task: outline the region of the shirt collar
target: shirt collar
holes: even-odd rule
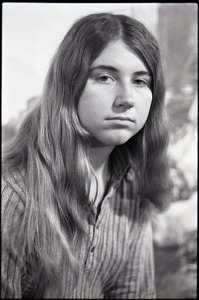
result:
[[[125,176],[127,180],[131,181],[135,178],[136,172],[136,167],[134,162],[133,162],[131,153],[128,147],[125,144],[120,146],[116,146],[111,155],[110,160],[110,167],[112,172],[111,176],[111,180],[114,186],[118,186],[121,181]]]

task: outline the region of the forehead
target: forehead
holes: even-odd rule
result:
[[[125,69],[123,68],[128,69],[132,71],[132,69],[138,70],[142,70],[146,71],[148,70],[144,63],[135,52],[128,47],[123,41],[119,40],[112,42],[108,44],[104,50],[101,53],[93,62],[91,66],[92,67],[96,67],[99,65],[110,65],[115,67],[120,70]]]

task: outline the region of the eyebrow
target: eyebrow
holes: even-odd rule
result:
[[[118,69],[117,69],[114,67],[107,65],[101,65],[94,67],[90,69],[91,72],[99,69],[102,69],[115,72],[119,72]]]
[[[90,69],[90,72],[92,72],[96,70],[101,69],[114,72],[117,73],[119,73],[119,70],[112,66],[106,65],[100,65],[95,67],[94,67]],[[151,77],[151,76],[149,72],[144,70],[140,70],[142,71],[137,71],[132,74],[136,76],[141,76],[146,75],[150,77]]]

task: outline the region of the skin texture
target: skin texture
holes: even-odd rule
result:
[[[92,64],[90,70],[90,74],[83,92],[79,100],[78,107],[78,116],[83,127],[92,134],[93,140],[93,147],[104,147],[113,148],[126,142],[140,130],[144,125],[148,116],[152,100],[152,94],[150,86],[151,82],[151,78],[145,65],[137,55],[120,40],[117,40],[109,44]]]

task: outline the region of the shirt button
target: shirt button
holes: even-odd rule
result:
[[[93,246],[90,251],[92,254],[94,252],[95,246]]]

